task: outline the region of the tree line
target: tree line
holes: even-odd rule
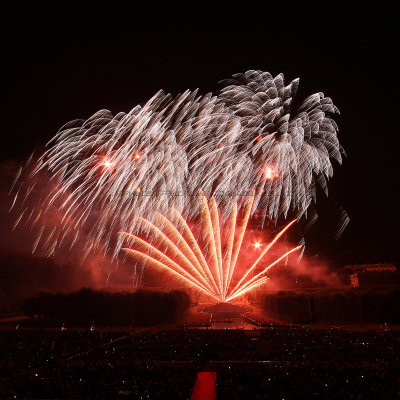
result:
[[[0,250],[0,313],[14,312],[16,311],[21,312],[24,300],[37,294],[44,289],[51,291],[69,291],[76,290],[82,287],[94,286],[95,283],[92,278],[90,270],[81,266],[77,266],[73,264],[60,264],[50,258],[41,257],[26,253],[14,251]]]
[[[263,310],[269,315],[280,320],[294,322],[333,322],[364,323],[400,323],[400,315],[398,311],[400,308],[400,288],[391,288],[389,289],[356,289],[301,291],[297,292],[291,291],[281,291],[265,295],[261,298],[260,303]]]
[[[162,292],[143,290],[139,290],[135,292],[109,292],[85,288],[78,291],[66,293],[58,293],[42,292],[37,296],[24,300],[24,314],[31,317],[36,316],[40,319],[55,322],[65,323],[71,325],[87,325],[92,322],[101,326],[145,326],[178,321],[188,311],[190,304],[190,297],[186,292],[174,290],[169,292]]]

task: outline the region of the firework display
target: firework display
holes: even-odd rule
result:
[[[234,204],[229,220],[226,241],[222,234],[218,207],[214,196],[209,202],[202,196],[200,206],[203,224],[205,228],[205,241],[208,252],[202,251],[198,241],[186,221],[178,211],[174,208],[174,216],[175,224],[163,215],[157,212],[153,223],[143,218],[139,217],[143,224],[147,225],[155,245],[135,235],[125,232],[121,233],[131,247],[122,248],[135,258],[141,260],[150,265],[170,274],[218,301],[227,302],[243,295],[268,281],[267,272],[274,266],[294,252],[300,250],[302,246],[294,247],[256,273],[256,268],[267,253],[296,220],[291,222],[275,236],[271,242],[267,244],[253,264],[239,278],[235,279],[235,269],[243,241],[255,196],[250,197],[246,204],[242,221],[237,225],[238,210],[237,203]],[[237,284],[231,285],[235,280]]]
[[[157,212],[167,216],[172,208],[189,220],[199,215],[201,209],[194,200],[200,189],[209,197],[214,196],[219,207],[221,225],[229,224],[232,209],[245,207],[248,192],[254,194],[252,212],[257,209],[265,220],[277,220],[279,216],[287,217],[289,211],[297,218],[304,214],[316,195],[316,184],[327,190],[326,180],[333,174],[331,159],[336,159],[340,164],[343,151],[337,137],[337,126],[331,116],[338,112],[330,98],[321,93],[310,95],[296,108],[292,103],[299,84],[298,78],[286,85],[282,73],[274,77],[269,73],[251,70],[227,80],[218,95],[200,95],[195,91],[187,91],[175,97],[160,91],[142,106],[137,106],[129,112],[112,115],[110,111],[101,110],[85,121],[78,120],[65,124],[49,144],[46,152],[37,159],[33,158],[19,171],[13,187],[14,198],[13,205],[21,207],[15,226],[24,222],[38,232],[33,248],[51,256],[59,246],[73,246],[79,239],[86,242],[85,256],[92,250],[118,255],[123,245],[123,238],[116,235],[116,231],[135,232],[146,227],[149,234],[151,229],[143,220],[152,221]],[[36,200],[32,207],[29,202],[32,197]]]

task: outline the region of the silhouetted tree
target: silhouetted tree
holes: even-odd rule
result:
[[[83,325],[88,325],[91,321],[95,321],[97,325],[114,325],[125,326],[133,324],[138,325],[151,325],[177,321],[186,313],[190,305],[190,298],[184,291],[172,291],[168,293],[142,290],[132,293],[113,293],[95,290],[88,288],[84,288],[76,292],[64,293],[57,293],[41,292],[39,296],[25,300],[24,305],[24,311],[27,316],[39,315],[51,320],[70,324]]]

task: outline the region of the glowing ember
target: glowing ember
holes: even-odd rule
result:
[[[109,169],[113,167],[113,164],[109,159],[105,158],[102,164],[103,165],[105,169]]]
[[[278,177],[279,177],[279,175],[274,169],[272,166],[267,166],[264,171],[264,176],[266,180],[272,180]]]
[[[171,273],[177,278],[208,295],[217,301],[227,302],[248,292],[265,283],[270,279],[266,275],[269,269],[291,254],[299,250],[302,246],[294,247],[272,262],[256,275],[249,276],[255,269],[261,260],[284,233],[294,224],[295,220],[291,221],[286,227],[277,234],[271,242],[267,244],[255,262],[246,271],[242,276],[236,276],[237,284],[232,288],[232,278],[235,274],[235,269],[253,204],[254,197],[250,198],[245,207],[243,219],[237,225],[238,205],[234,204],[228,225],[228,230],[225,243],[221,243],[223,237],[220,227],[220,219],[217,204],[214,196],[208,202],[205,197],[201,195],[202,222],[208,253],[206,262],[206,256],[184,218],[177,210],[173,209],[175,224],[159,212],[154,223],[138,216],[138,219],[142,225],[157,244],[155,245],[135,235],[126,232],[122,232],[131,247],[122,248],[131,255],[163,271]],[[256,242],[255,247],[260,247],[262,243]]]

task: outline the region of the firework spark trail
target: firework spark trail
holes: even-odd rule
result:
[[[239,281],[233,291],[234,292],[254,269],[255,269],[259,262],[264,256],[279,239],[296,221],[297,220],[293,220],[283,229],[278,233],[270,243],[266,245],[266,246],[263,250],[260,255],[250,268],[248,270]]]
[[[233,254],[230,261],[227,288],[228,289],[230,285],[232,277],[234,272],[238,257],[242,244],[245,232],[246,232],[247,226],[250,216],[254,200],[254,196],[251,196],[246,204],[245,208],[244,217],[239,230],[238,238],[235,243],[233,247]]]
[[[205,221],[206,232],[208,239],[207,241],[210,247],[211,247],[212,267],[214,279],[218,284],[218,291],[221,296],[222,294],[222,284],[218,257],[217,254],[217,245],[216,241],[217,229],[213,221],[210,211],[210,209],[205,196],[203,194],[201,197],[201,204],[203,217],[204,223]]]
[[[134,256],[138,256],[143,258],[146,261],[148,261],[152,263],[156,266],[163,270],[167,270],[173,274],[179,279],[187,282],[191,285],[193,285],[198,289],[209,295],[215,299],[218,300],[218,298],[216,297],[211,293],[203,288],[203,287],[195,285],[192,281],[181,274],[177,271],[165,264],[146,254],[138,251],[137,250],[127,249],[123,249]]]
[[[265,278],[261,278],[261,279],[245,288],[241,289],[240,291],[233,295],[231,295],[224,301],[228,302],[238,297],[242,296],[252,290],[260,286],[261,286],[269,281],[269,278],[267,277],[263,277]]]
[[[281,214],[285,219],[290,211],[298,218],[306,212],[311,202],[315,200],[317,184],[327,191],[327,181],[333,174],[331,158],[341,163],[344,152],[337,138],[337,125],[331,117],[338,112],[331,99],[320,92],[309,96],[297,108],[292,105],[299,83],[298,78],[286,85],[282,74],[274,77],[267,72],[250,70],[227,81],[218,95],[202,95],[188,90],[177,96],[159,91],[142,106],[136,106],[130,112],[113,115],[108,110],[100,110],[85,121],[77,120],[65,124],[48,144],[47,151],[36,160],[31,156],[25,166],[19,170],[13,183],[14,209],[19,206],[21,219],[29,218],[28,212],[23,213],[31,198],[41,209],[37,232],[39,240],[34,247],[46,251],[66,243],[67,238],[60,240],[66,231],[70,232],[68,240],[73,243],[76,229],[83,231],[88,238],[85,253],[92,249],[117,256],[122,246],[121,240],[114,241],[115,233],[120,230],[133,232],[138,229],[136,215],[149,219],[157,211],[165,215],[174,206],[187,220],[198,216],[202,209],[193,203],[193,196],[201,189],[209,196],[214,195],[218,201],[220,228],[229,220],[233,204],[238,203],[239,210],[246,205],[244,190],[255,193],[253,210],[258,209],[263,217],[276,221]],[[226,285],[218,244],[215,253],[219,268],[212,267],[219,289]],[[45,217],[55,211],[59,214],[59,219]],[[53,244],[46,241],[55,226],[56,230],[51,237]]]
[[[150,231],[154,232],[158,240],[158,245],[165,241],[168,245],[170,250],[174,252],[174,255],[178,257],[183,264],[187,267],[187,271],[193,276],[193,278],[195,274],[198,279],[202,280],[204,285],[208,286],[211,291],[213,290],[209,283],[190,260],[185,256],[184,252],[188,247],[186,243],[180,234],[169,220],[160,214],[158,214],[160,218],[162,218],[164,222],[167,226],[171,226],[175,229],[172,232],[175,243],[172,240],[157,227],[152,223],[148,221],[143,218],[139,217],[143,223],[145,225],[149,226]],[[183,251],[175,244],[176,243],[183,247]],[[181,238],[184,241],[180,242]],[[198,260],[196,259],[196,260],[198,264]]]
[[[153,257],[156,256],[161,263],[162,264],[168,267],[168,270],[172,271],[176,274],[184,278],[194,286],[197,288],[202,290],[209,294],[213,294],[202,284],[188,271],[182,266],[173,261],[170,257],[167,256],[162,252],[147,242],[136,236],[127,233],[123,233],[124,235],[129,236],[131,240],[135,243],[137,243],[147,251],[154,255],[149,256],[149,259],[156,259]]]
[[[229,229],[227,251],[222,259],[222,233],[219,226],[218,208],[215,198],[208,200],[203,195],[201,199],[203,211],[202,221],[206,232],[206,245],[209,250],[210,266],[207,270],[215,272],[207,274],[204,269],[195,268],[194,264],[183,253],[189,253],[196,258],[200,255],[203,261],[207,263],[196,241],[191,241],[198,254],[188,248],[188,244],[179,232],[166,217],[162,216],[163,228],[158,228],[150,222],[141,218],[144,223],[149,225],[155,237],[157,246],[161,246],[166,241],[169,246],[162,252],[145,240],[126,232],[121,232],[122,235],[131,239],[130,246],[137,244],[149,254],[139,252],[141,258],[154,264],[154,260],[158,260],[157,266],[175,274],[180,277],[184,277],[193,287],[201,290],[219,301],[229,301],[246,293],[267,282],[269,278],[265,276],[268,270],[293,253],[303,248],[298,246],[288,251],[270,264],[259,273],[246,281],[249,274],[258,264],[268,251],[285,232],[293,225],[293,221],[274,237],[272,241],[242,277],[234,288],[230,288],[229,274],[234,272],[234,267],[241,248],[253,202],[252,198],[248,201],[242,223],[240,233],[235,243],[233,225],[237,224],[237,205],[232,208],[232,217]],[[135,249],[123,247],[130,254],[135,255]],[[172,259],[178,255],[181,263]],[[191,229],[185,223],[186,232]],[[232,250],[234,246],[234,261],[232,257]],[[198,266],[202,263],[197,258]]]
[[[222,295],[224,288],[223,276],[224,276],[222,268],[222,259],[221,240],[220,223],[218,210],[216,201],[214,197],[212,197],[210,203],[211,201],[210,213],[213,230],[213,234],[216,251],[218,267],[218,275],[220,283],[221,295]]]
[[[183,236],[175,226],[166,217],[161,214],[157,213],[160,219],[165,226],[165,229],[169,229],[176,243],[180,243],[182,247],[182,251],[193,266],[196,270],[196,273],[208,287],[212,291],[214,290],[208,281],[204,277],[205,271],[201,263],[200,263],[193,250]]]
[[[237,215],[238,208],[236,203],[234,203],[230,220],[228,231],[227,241],[226,252],[224,259],[224,263],[223,265],[225,273],[224,274],[224,283],[225,289],[224,294],[225,298],[229,287],[231,275],[230,274],[230,270],[232,255],[233,246],[234,244]]]
[[[257,280],[260,276],[266,273],[271,268],[279,262],[288,256],[292,253],[301,249],[303,247],[300,245],[290,250],[283,255],[272,263],[262,271],[237,289],[232,291],[227,300],[228,301],[233,298],[237,295],[244,290],[249,287],[249,285],[255,284],[265,278],[261,278],[258,282]]]
[[[188,242],[191,246],[193,253],[196,257],[203,268],[206,278],[211,282],[217,292],[218,288],[215,280],[207,263],[198,243],[183,216],[175,209],[173,209],[174,216],[177,218],[179,225],[183,227],[183,232],[188,236]]]

